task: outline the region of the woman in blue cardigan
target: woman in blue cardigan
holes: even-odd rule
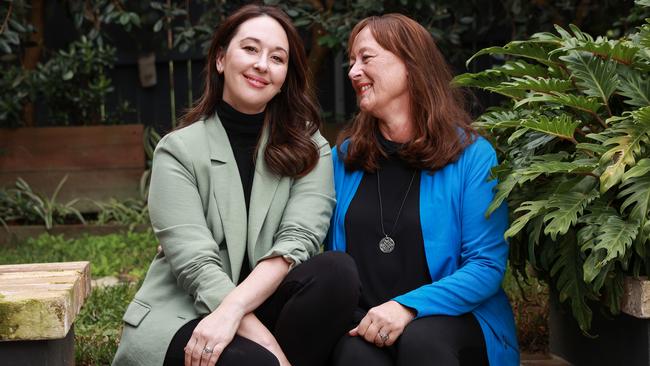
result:
[[[348,252],[355,259],[362,285],[362,293],[351,330],[339,342],[332,356],[335,366],[360,365],[519,365],[519,354],[512,311],[501,286],[508,255],[508,246],[503,236],[509,222],[505,204],[486,218],[485,212],[493,198],[496,181],[489,181],[490,169],[498,163],[493,148],[472,129],[459,92],[450,86],[451,72],[429,33],[418,23],[403,15],[388,14],[362,20],[352,31],[348,45],[350,67],[348,75],[355,90],[360,111],[353,121],[339,136],[338,147],[333,155],[337,202],[327,241],[328,249]]]

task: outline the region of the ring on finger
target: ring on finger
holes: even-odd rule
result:
[[[214,352],[213,348],[211,348],[207,346],[203,348],[203,353],[210,354]]]
[[[380,333],[378,334],[382,342],[385,343],[388,341],[389,337],[389,335],[385,333]]]

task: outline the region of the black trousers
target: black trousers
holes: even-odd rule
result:
[[[460,316],[432,316],[415,319],[407,326],[402,334],[392,346],[380,348],[360,337],[353,337],[345,335],[341,338],[332,356],[332,366],[357,366],[362,365],[385,366],[479,366],[488,365],[486,348],[481,328],[474,316],[470,313]],[[356,315],[359,321],[363,317]]]
[[[349,329],[360,293],[360,285],[355,263],[347,254],[339,252],[326,252],[312,258],[293,269],[282,282],[277,289],[255,312],[260,321],[273,333],[292,366],[314,366],[325,365],[334,347],[343,334]],[[279,365],[277,358],[270,352],[259,344],[243,337],[236,336],[225,349],[217,362],[218,366],[252,366]],[[195,319],[186,324],[175,334],[167,350],[164,366],[184,365],[184,348],[200,319]]]

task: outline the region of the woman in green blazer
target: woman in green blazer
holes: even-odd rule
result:
[[[328,229],[335,200],[329,144],[318,132],[320,120],[313,94],[306,84],[306,59],[301,39],[286,14],[274,7],[247,5],[228,17],[215,32],[207,59],[205,89],[202,97],[184,118],[182,127],[164,137],[156,148],[149,196],[150,214],[153,228],[162,248],[153,260],[143,284],[124,314],[124,330],[113,365],[162,365],[323,365],[336,341],[346,330],[359,297],[359,281],[353,262],[345,253],[327,253],[308,259],[317,253]]]

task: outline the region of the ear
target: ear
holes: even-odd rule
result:
[[[216,69],[219,74],[222,74],[224,70],[223,65],[223,61],[225,54],[226,53],[222,50],[224,49],[220,49],[217,54],[216,60],[215,61]]]

